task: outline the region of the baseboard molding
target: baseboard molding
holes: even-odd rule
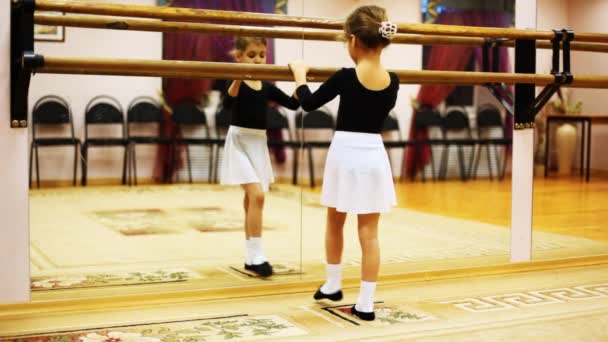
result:
[[[30,318],[52,314],[62,314],[115,309],[132,309],[184,303],[196,301],[205,301],[264,296],[303,293],[308,293],[318,286],[320,280],[311,280],[288,283],[252,285],[248,286],[209,289],[128,295],[119,295],[94,298],[74,299],[60,299],[19,304],[0,305],[0,320],[9,319]],[[390,285],[473,277],[492,276],[509,274],[604,265],[608,264],[608,255],[604,255],[505,264],[418,272],[380,276],[379,281],[380,285]],[[358,288],[361,280],[357,277],[343,279],[343,288],[348,289]],[[116,288],[116,293],[120,293],[120,288]]]

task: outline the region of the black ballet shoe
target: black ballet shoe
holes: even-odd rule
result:
[[[316,292],[313,297],[315,300],[328,299],[332,301],[339,301],[343,299],[343,295],[342,290],[338,290],[338,291],[331,294],[326,294],[321,291],[321,287],[319,287],[319,288]]]
[[[360,319],[366,321],[371,321],[375,320],[375,313],[374,311],[370,312],[363,312],[357,311],[355,307],[357,305],[353,305],[351,309],[351,314]]]
[[[264,262],[264,263],[256,265],[252,264],[251,265],[245,264],[244,268],[247,270],[251,271],[262,277],[268,277],[272,275],[273,271],[272,267],[268,262]]]

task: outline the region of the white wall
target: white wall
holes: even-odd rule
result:
[[[548,30],[566,28],[569,26],[568,19],[568,0],[537,0],[537,28],[543,30]],[[551,50],[545,49],[537,49],[537,64],[536,68],[537,73],[550,73],[552,61],[552,54]]]
[[[568,20],[569,26],[577,32],[608,33],[608,21],[606,15],[608,11],[608,0],[587,0],[583,2],[572,0],[567,1]],[[608,65],[605,53],[573,52],[572,57],[572,67],[575,79],[577,74],[608,76]],[[608,103],[606,99],[607,89],[573,89],[572,94],[573,100],[581,100],[583,104],[583,114],[595,115],[599,114],[608,115]],[[594,125],[592,132],[592,142],[591,169],[608,170],[608,155],[601,150],[608,142],[608,126]]]
[[[27,167],[27,130],[22,128],[16,129],[10,128],[10,37],[10,1],[1,1],[0,6],[0,154],[3,159],[3,164],[0,168],[0,217],[3,221],[0,225],[0,303],[24,302],[30,300],[29,281],[29,265],[28,196],[27,175],[25,171]]]
[[[608,24],[605,19],[605,12],[608,8],[608,0],[595,0],[585,1],[584,7],[579,0],[538,0],[538,11],[537,16],[539,29],[553,29],[570,28],[579,32],[594,32],[603,33],[608,32]],[[571,58],[573,75],[582,74],[604,75],[608,74],[608,66],[605,62],[605,54],[579,51],[573,51]],[[565,92],[571,92],[572,101],[581,100],[583,104],[583,114],[593,115],[598,114],[608,114],[603,94],[607,92],[602,89],[569,89]],[[597,148],[608,142],[608,128],[604,126],[593,126],[591,169],[608,169],[608,157]],[[551,50],[537,50],[537,73],[549,73],[551,69]],[[577,153],[574,165],[579,166]]]
[[[32,79],[30,90],[30,109],[39,97],[49,94],[54,94],[66,98],[71,105],[74,118],[76,135],[84,139],[84,111],[88,101],[96,95],[105,94],[113,96],[119,100],[125,111],[130,101],[137,96],[146,95],[156,98],[161,86],[161,78],[81,75],[36,74]],[[40,54],[51,56],[113,58],[152,59],[157,60],[162,58],[162,34],[154,32],[143,32],[88,29],[67,27],[65,41],[61,43],[47,42],[35,42],[35,51]],[[72,175],[73,156],[71,148],[66,147],[42,148],[40,153],[41,179],[70,179]],[[122,156],[120,148],[92,148],[89,153],[89,178],[119,178],[121,174]],[[138,147],[138,177],[151,178],[152,165],[156,149],[152,146]],[[129,3],[155,6],[156,0],[133,0]],[[125,2],[117,0],[109,1],[104,2]]]

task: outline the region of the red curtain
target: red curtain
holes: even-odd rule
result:
[[[481,64],[481,48],[464,46],[436,46],[431,46],[428,60],[424,66],[426,70],[464,71],[474,53],[478,64]],[[503,12],[480,10],[453,10],[442,13],[438,18],[435,24],[496,27],[510,27],[512,15]],[[420,87],[416,100],[420,106],[435,108],[445,100],[454,89],[455,85],[437,85],[427,84]],[[430,146],[416,146],[410,148],[411,153],[407,153],[406,168],[407,173],[411,178],[426,165],[430,162]],[[417,130],[414,125],[416,113],[414,111],[410,127],[409,140],[421,140],[429,138],[426,129]],[[508,53],[506,48],[500,48],[500,57],[499,72],[510,72],[510,63],[508,59]],[[415,153],[420,159],[417,164],[414,159]],[[505,129],[509,137],[512,129]],[[513,120],[509,118],[507,125],[513,127],[509,123]]]

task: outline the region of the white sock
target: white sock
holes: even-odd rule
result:
[[[374,295],[376,287],[376,282],[361,281],[359,297],[358,297],[355,309],[360,312],[374,312]]]
[[[252,263],[253,257],[253,253],[250,239],[247,239],[245,242],[245,262],[247,265],[251,265]]]
[[[264,254],[263,249],[262,238],[260,237],[251,237],[250,240],[252,256],[252,264],[257,265],[261,264],[267,261],[267,259]]]
[[[328,294],[332,294],[340,290],[342,286],[341,271],[341,264],[327,264],[326,267],[327,279],[325,283],[321,288],[321,292]]]

